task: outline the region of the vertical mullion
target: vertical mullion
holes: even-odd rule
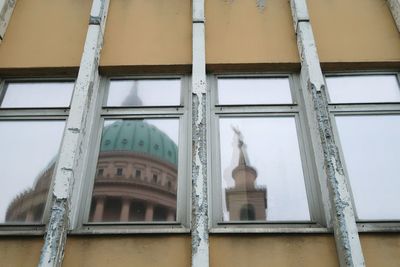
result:
[[[345,174],[343,170],[342,160],[338,151],[330,118],[327,99],[326,99],[324,78],[321,69],[318,55],[305,0],[290,0],[294,25],[297,36],[298,47],[301,58],[301,83],[303,94],[305,99],[309,125],[312,137],[314,152],[316,154],[318,170],[321,181],[321,190],[324,194],[324,200],[329,200],[330,206],[330,215],[332,219],[334,232],[339,260],[341,266],[365,266],[365,264],[352,205],[351,196],[347,187]],[[329,195],[324,188],[323,190],[324,185],[328,186]]]
[[[193,60],[192,65],[192,142],[192,216],[191,228],[192,236],[192,267],[205,267],[209,266],[209,251],[208,228],[208,217],[207,162],[207,120],[206,116],[207,112],[207,99],[205,61],[205,39],[204,0],[193,0],[192,21],[192,31],[193,39],[192,56]]]
[[[94,0],[92,7],[88,29],[85,42],[78,75],[75,85],[69,116],[67,121],[63,139],[60,150],[59,160],[55,170],[55,176],[54,186],[52,190],[52,201],[50,217],[47,227],[47,231],[44,244],[41,251],[40,260],[38,266],[61,266],[66,242],[66,237],[70,222],[70,218],[72,188],[81,175],[85,154],[89,141],[89,131],[86,129],[89,123],[90,113],[93,112],[93,104],[97,95],[98,81],[98,67],[100,51],[102,46],[104,29],[108,8],[109,0]]]

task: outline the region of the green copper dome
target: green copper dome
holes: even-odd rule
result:
[[[178,156],[178,149],[176,143],[162,131],[156,127],[142,120],[118,120],[103,128],[100,151],[102,152],[117,151],[129,151],[149,155],[177,166]]]

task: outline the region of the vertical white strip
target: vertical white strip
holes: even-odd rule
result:
[[[334,138],[332,126],[328,109],[328,104],[325,92],[324,78],[321,69],[315,42],[305,0],[291,0],[292,14],[296,31],[299,53],[301,57],[301,81],[305,102],[313,106],[306,106],[307,112],[310,116],[308,122],[310,127],[314,134],[318,134],[320,138],[313,140],[313,147],[319,147],[316,157],[324,165],[325,177],[326,181],[321,181],[321,186],[327,186],[329,191],[329,198],[331,206],[331,215],[340,266],[365,266],[365,264],[357,229],[354,213],[352,207],[351,198],[346,183],[343,168]]]
[[[82,172],[82,164],[89,138],[86,128],[90,109],[93,99],[94,84],[97,84],[99,56],[102,45],[104,28],[108,7],[109,0],[94,0],[87,34],[85,42],[78,75],[75,85],[69,116],[66,124],[66,128],[61,146],[58,163],[55,170],[55,180],[52,195],[52,203],[50,217],[47,227],[47,232],[41,254],[39,266],[61,266],[63,258],[63,254],[66,241],[66,235],[69,225],[69,218],[70,202],[73,185]],[[104,8],[97,8],[100,6]]]
[[[399,32],[400,32],[400,0],[388,0],[388,2],[392,15],[394,19]]]
[[[209,266],[209,252],[208,229],[207,168],[207,149],[206,134],[207,128],[206,123],[207,97],[206,82],[205,59],[205,37],[204,14],[204,0],[193,0],[193,11],[192,16],[193,28],[193,49],[192,53],[193,57],[192,68],[192,154],[192,220],[191,228],[192,230],[192,267],[205,267]]]
[[[15,6],[16,4],[16,0],[0,0],[0,43],[4,38],[4,36],[9,22]]]

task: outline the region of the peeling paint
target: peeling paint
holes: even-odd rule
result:
[[[87,144],[86,131],[80,131],[86,128],[87,118],[91,109],[90,103],[92,102],[94,80],[98,78],[98,69],[99,52],[101,48],[103,33],[108,6],[108,0],[94,0],[91,13],[91,18],[95,12],[101,18],[98,24],[89,24],[78,76],[75,85],[70,112],[67,122],[67,128],[62,143],[58,163],[55,172],[55,180],[53,190],[53,200],[49,222],[44,244],[41,253],[39,266],[61,266],[63,258],[64,249],[66,241],[66,233],[69,226],[69,210],[71,199],[72,190],[76,177],[80,175],[82,170],[82,164],[83,148]]]
[[[0,39],[3,40],[7,27],[12,15],[14,8],[16,4],[16,0],[0,0]]]
[[[398,30],[400,33],[400,0],[388,0],[387,2],[391,11],[393,17],[395,21]]]
[[[299,52],[301,59],[301,77],[303,90],[303,94],[306,94],[312,98],[314,122],[311,123],[316,123],[320,139],[318,145],[322,148],[324,166],[331,205],[331,217],[333,224],[339,260],[341,266],[365,266],[365,264],[351,202],[350,194],[346,185],[345,177],[337,146],[335,142],[326,96],[324,78],[321,69],[317,51],[305,0],[291,0],[292,15],[297,38]]]
[[[256,4],[257,8],[261,11],[264,11],[266,6],[266,0],[256,0]]]

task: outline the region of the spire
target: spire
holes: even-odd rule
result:
[[[240,130],[236,127],[231,126],[237,138],[237,144],[239,151],[239,158],[238,165],[234,168],[232,172],[232,176],[235,181],[235,187],[255,188],[255,181],[257,177],[257,172],[254,168],[250,166],[247,155],[246,146],[243,140],[243,136]]]
[[[139,97],[138,94],[138,85],[139,81],[135,80],[133,80],[132,83],[132,87],[129,93],[122,103],[122,106],[142,106],[142,101]]]
[[[238,166],[247,166],[248,164],[247,156],[244,142],[243,141],[243,136],[241,132],[238,127],[231,126],[233,127],[232,128],[237,137],[238,142],[239,154],[239,159]]]

